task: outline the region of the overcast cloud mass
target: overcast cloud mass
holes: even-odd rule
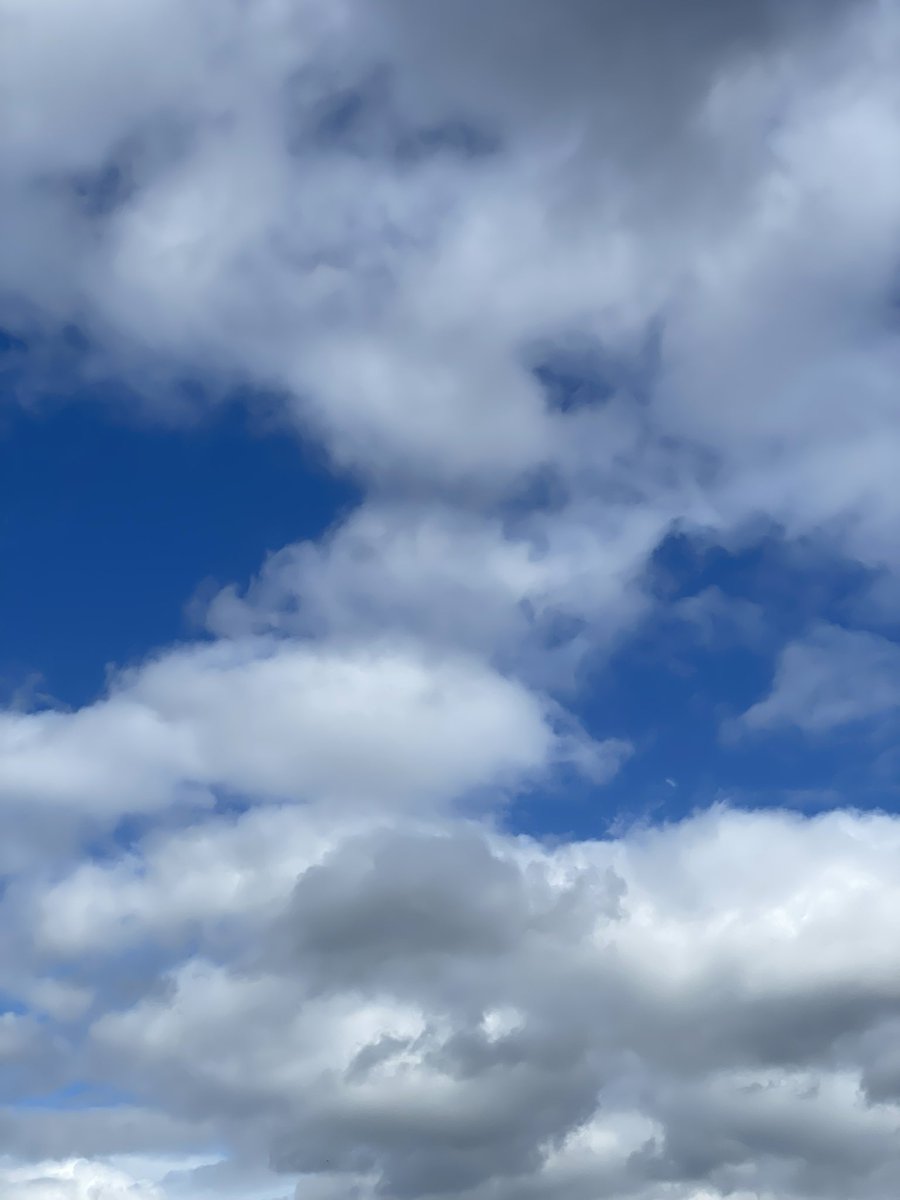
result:
[[[896,1200],[900,1165],[900,801],[896,786],[900,727],[900,0],[0,0],[0,407],[50,427],[61,407],[94,406],[98,419],[203,439],[229,405],[310,453],[354,494],[316,538],[259,550],[254,576],[208,583],[198,565],[187,633],[108,666],[106,688],[72,704],[13,690],[0,710],[0,1198],[24,1200]],[[697,774],[687,782],[666,757],[667,735]],[[60,581],[53,624],[67,630],[67,586]],[[577,795],[579,819],[554,818]]]

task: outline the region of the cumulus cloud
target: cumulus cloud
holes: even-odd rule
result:
[[[3,755],[0,767],[0,791],[12,804],[24,800],[108,816],[150,810],[171,802],[178,786],[218,787],[262,797],[405,806],[445,802],[469,791],[512,783],[551,764],[556,739],[547,706],[526,688],[471,659],[431,660],[394,646],[326,650],[323,645],[262,639],[224,642],[175,651],[117,679],[108,697],[76,712],[5,713],[0,721]]]
[[[666,345],[650,431],[691,437],[729,465],[717,510],[731,521],[762,505],[797,527],[855,511],[871,492],[871,475],[836,486],[829,456],[863,454],[883,416],[895,350],[885,320],[895,226],[896,90],[891,69],[896,17],[891,4],[802,4],[652,5],[639,16],[620,4],[498,7],[339,3],[143,5],[126,25],[104,7],[82,22],[61,6],[6,4],[16,60],[5,74],[13,103],[5,140],[8,219],[26,258],[5,282],[10,314],[80,322],[108,365],[140,376],[203,369],[283,390],[288,408],[321,433],[338,459],[370,472],[498,482],[547,463],[580,476],[586,434],[593,476],[623,446],[638,490],[665,488],[636,412],[615,406],[589,422],[552,411],[531,369],[535,357],[580,342],[604,356],[638,354],[648,324],[662,319]],[[805,431],[814,402],[822,420],[799,475],[779,471],[768,441]],[[497,137],[495,150],[460,151],[446,124],[453,119]],[[869,544],[890,514],[869,513],[858,536]],[[858,190],[849,181],[863,175],[878,185]],[[52,68],[58,83],[51,91],[39,83]],[[38,269],[52,246],[55,270]],[[418,132],[420,152],[401,149]],[[143,53],[164,41],[167,54]]]
[[[833,1195],[890,1196],[896,1170],[898,971],[892,938],[900,834],[896,818],[832,813],[818,818],[717,810],[677,825],[551,848],[477,824],[431,823],[415,829],[331,827],[331,843],[273,883],[266,857],[244,854],[241,903],[224,897],[237,870],[226,849],[239,847],[238,833],[219,817],[203,836],[221,843],[224,854],[193,868],[213,897],[200,924],[190,890],[139,909],[131,898],[137,885],[153,891],[186,853],[178,837],[156,845],[144,866],[108,867],[105,884],[133,945],[162,921],[191,923],[191,944],[170,942],[168,965],[129,1002],[101,1003],[79,1028],[91,1070],[196,1131],[215,1134],[318,1194],[616,1196],[778,1195],[807,1200]],[[143,1122],[111,1125],[102,1110],[83,1118],[81,1137],[134,1154]],[[96,934],[105,972],[126,966],[108,920]],[[301,809],[286,809],[298,848],[307,841]],[[107,1134],[88,1133],[102,1119]]]
[[[663,509],[610,514],[595,504],[567,513],[563,522],[541,512],[507,521],[446,507],[362,506],[324,542],[290,546],[270,558],[244,596],[231,586],[213,599],[205,618],[210,629],[225,636],[268,631],[375,638],[387,630],[484,655],[533,679],[559,683],[587,646],[609,648],[623,630],[632,629],[648,608],[640,583],[648,555],[661,537],[670,515]],[[568,625],[579,632],[550,648],[553,632]]]
[[[26,333],[77,324],[88,340],[86,370],[127,378],[154,408],[173,408],[172,380],[200,373],[212,398],[237,380],[278,393],[286,415],[323,439],[334,460],[395,491],[401,481],[475,495],[518,492],[549,472],[559,498],[533,537],[546,537],[562,609],[600,624],[628,623],[639,566],[673,521],[726,534],[763,514],[795,538],[825,528],[852,559],[894,563],[896,425],[891,397],[897,355],[891,315],[898,187],[895,5],[866,2],[643,5],[640,12],[617,2],[440,7],[405,3],[175,4],[146,0],[126,23],[106,4],[77,20],[70,5],[6,2],[7,49],[4,214],[16,250],[0,280],[8,322]],[[475,553],[503,591],[523,540],[506,529],[470,529],[471,512],[431,521],[431,553],[456,563]],[[603,403],[561,409],[547,383],[546,366],[595,375]],[[374,514],[395,563],[414,518],[400,505]],[[480,637],[488,641],[501,597],[493,587]],[[597,562],[598,573],[573,569],[566,547]],[[421,621],[422,595],[396,606]],[[601,546],[583,544],[601,520]]]

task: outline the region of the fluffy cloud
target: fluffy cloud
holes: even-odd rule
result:
[[[259,815],[192,834],[224,852],[207,860],[188,853],[185,874],[206,878],[210,899],[201,921],[189,887],[169,888],[186,848],[177,836],[149,847],[146,863],[106,868],[110,915],[98,926],[90,969],[96,979],[127,967],[121,953],[165,921],[191,927],[190,944],[169,941],[169,966],[130,1000],[102,1001],[80,1026],[82,1062],[146,1104],[273,1166],[317,1195],[561,1195],[696,1196],[889,1197],[896,1168],[898,965],[892,937],[900,836],[896,818],[833,813],[818,818],[717,810],[677,825],[552,849],[475,824],[444,823],[411,829],[330,827],[331,841],[274,881],[267,856],[240,847],[260,834]],[[123,1123],[100,1139],[88,1129],[105,1115],[101,1109],[81,1129],[86,1141],[134,1154],[142,1123]],[[308,842],[302,809],[284,809],[280,842]],[[234,897],[229,849],[241,852],[241,900]],[[125,944],[114,935],[116,919],[130,932]],[[157,902],[135,905],[135,887]]]
[[[662,508],[610,512],[595,504],[569,510],[563,522],[541,512],[506,521],[442,507],[363,505],[325,541],[288,547],[269,559],[245,596],[230,587],[214,598],[205,616],[212,631],[229,637],[270,631],[368,639],[388,632],[485,656],[533,681],[561,685],[588,648],[609,650],[623,632],[632,630],[648,610],[648,598],[641,585],[648,555],[662,536],[670,515]]]
[[[396,493],[403,483],[469,495],[463,513],[440,519],[434,540],[452,563],[474,553],[486,562],[485,581],[506,576],[522,538],[470,526],[472,498],[527,493],[537,473],[551,478],[555,498],[539,536],[597,561],[600,573],[553,563],[564,612],[603,604],[602,629],[629,618],[638,567],[674,520],[726,536],[762,515],[795,537],[826,529],[848,555],[870,564],[893,563],[898,435],[891,398],[897,353],[891,315],[899,188],[896,6],[871,2],[648,5],[640,13],[616,2],[479,6],[385,3],[142,4],[125,24],[107,4],[78,20],[70,5],[5,3],[10,47],[3,212],[16,251],[0,280],[8,322],[27,333],[77,323],[91,346],[85,369],[127,377],[154,408],[173,408],[172,378],[202,374],[213,397],[236,380],[278,392],[287,415],[322,438],[334,458]],[[603,402],[561,409],[548,378],[593,378]],[[377,510],[382,542],[397,550],[416,519],[403,504]],[[499,596],[491,595],[480,640],[489,641]],[[602,520],[602,545],[585,545],[584,526]]]
[[[471,790],[510,783],[551,763],[556,741],[546,705],[520,685],[469,659],[429,660],[398,647],[370,645],[353,650],[265,639],[230,641],[174,652],[116,680],[109,697],[77,712],[6,713],[0,720],[0,792],[9,803],[34,802],[111,816],[154,809],[171,801],[178,786],[218,787],[259,796],[402,807],[450,800]]]
[[[677,455],[663,479],[653,438],[687,437],[728,465],[716,511],[729,522],[763,507],[797,528],[887,501],[885,488],[845,470],[840,488],[829,465],[833,455],[870,457],[872,430],[883,427],[895,348],[885,323],[896,222],[896,89],[891,69],[896,17],[892,5],[856,4],[802,5],[654,5],[639,16],[617,3],[514,7],[381,5],[144,3],[126,26],[104,6],[84,22],[60,5],[7,2],[17,58],[5,73],[14,103],[6,137],[8,219],[26,261],[12,260],[5,290],[26,314],[81,322],[106,362],[159,390],[160,371],[204,370],[283,389],[290,409],[322,433],[336,457],[372,473],[497,483],[547,463],[601,487],[623,448],[637,493],[697,481],[691,455]],[[654,320],[666,330],[658,392],[648,423],[632,407],[567,419],[552,410],[530,368],[541,355],[585,345],[602,363],[641,354],[642,338]],[[782,471],[769,446],[808,428],[814,404],[819,430],[798,472]],[[464,117],[473,131],[496,132],[495,150],[461,150],[446,122]],[[867,512],[857,549],[879,537],[890,512]],[[684,515],[699,516],[679,486],[671,499]],[[865,190],[850,183],[861,174],[878,182]],[[148,56],[144,47],[165,42],[167,53]],[[56,87],[40,85],[52,66]]]
[[[33,1167],[0,1167],[0,1181],[9,1200],[161,1200],[161,1193],[151,1185],[138,1182],[122,1171],[82,1160],[72,1160],[67,1162],[39,1164]]]

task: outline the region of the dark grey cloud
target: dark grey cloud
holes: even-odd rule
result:
[[[499,855],[477,830],[439,834],[386,832],[348,843],[303,875],[295,889],[283,936],[298,968],[335,985],[373,987],[402,987],[403,972],[414,970],[413,986],[424,976],[437,976],[456,959],[482,960],[482,969],[493,974],[527,944],[551,957],[578,942],[598,919],[615,917],[624,885],[611,870],[593,879],[584,875],[563,891],[553,888],[539,870],[523,872],[518,865]]]
[[[12,1107],[0,1109],[0,1139],[6,1154],[36,1161],[49,1159],[90,1158],[129,1154],[153,1154],[174,1155],[193,1152],[205,1142],[214,1149],[216,1133],[213,1127],[187,1123],[164,1112],[123,1103],[118,1105],[96,1104],[74,1109],[65,1107],[24,1109]]]

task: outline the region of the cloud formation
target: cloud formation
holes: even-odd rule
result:
[[[27,349],[11,401],[32,406],[112,380],[142,420],[200,420],[233,395],[321,448],[332,468],[354,477],[364,498],[319,541],[285,547],[206,604],[196,638],[111,673],[106,693],[79,708],[0,711],[0,959],[4,981],[0,1021],[0,1189],[13,1200],[345,1200],[592,1200],[605,1196],[638,1200],[886,1200],[896,1194],[900,1089],[900,973],[893,932],[900,848],[898,818],[847,808],[815,816],[720,807],[657,826],[612,825],[601,790],[642,747],[620,735],[613,703],[579,706],[584,690],[660,619],[691,620],[714,653],[720,626],[772,656],[772,680],[732,724],[748,735],[870,728],[897,713],[898,462],[896,250],[900,233],[900,6],[893,0],[560,0],[135,1],[0,0],[0,215],[9,252],[0,257],[0,321]],[[673,536],[732,554],[770,544],[805,572],[855,571],[870,589],[836,615],[796,618],[787,635],[762,604],[706,580],[683,595],[664,569]],[[593,831],[551,843],[505,819],[523,797],[549,806],[573,779],[591,794]]]
[[[148,811],[170,802],[176,784],[222,788],[255,796],[347,802],[365,800],[386,806],[437,802],[541,768],[552,759],[554,734],[541,700],[519,685],[471,660],[430,661],[398,647],[370,645],[350,652],[301,642],[244,640],[177,650],[116,680],[108,697],[73,713],[49,711],[3,715],[0,789],[10,801],[21,799],[110,815]]]
[[[170,834],[144,856],[76,872],[31,910],[44,924],[29,931],[41,954],[104,985],[85,1015],[64,1026],[93,1072],[141,1099],[146,1115],[116,1124],[103,1108],[82,1115],[82,1140],[134,1155],[151,1139],[171,1139],[163,1113],[200,1139],[213,1135],[302,1182],[297,1194],[407,1196],[520,1195],[700,1196],[889,1197],[896,1170],[898,967],[891,937],[900,837],[896,818],[832,813],[817,818],[717,810],[675,826],[553,848],[471,824],[340,829],[333,821],[319,842],[300,809],[209,821],[187,837]],[[153,944],[162,971],[124,997],[128,946]],[[65,1133],[32,1120],[28,1142],[65,1143]],[[201,1167],[195,1184],[180,1182],[171,1195],[203,1195]],[[88,901],[96,905],[90,919],[67,918]]]

